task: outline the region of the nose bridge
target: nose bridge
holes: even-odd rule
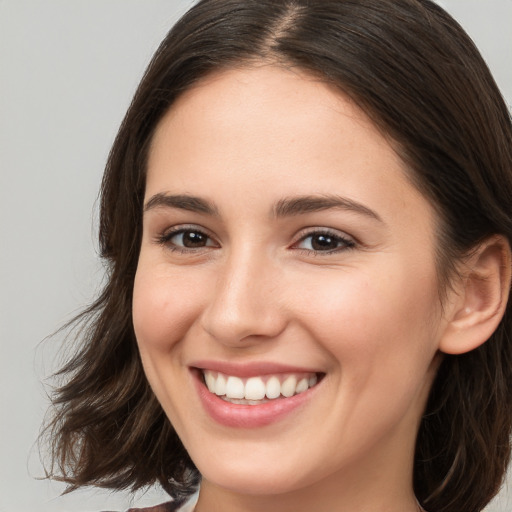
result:
[[[212,336],[221,342],[229,344],[247,343],[248,339],[252,337],[276,337],[284,327],[285,320],[284,315],[279,306],[277,290],[278,272],[275,263],[270,256],[247,245],[238,248],[228,253],[220,266],[215,289],[213,289],[203,316],[203,327]]]

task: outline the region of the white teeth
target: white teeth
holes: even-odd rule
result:
[[[209,391],[232,403],[255,405],[263,403],[267,401],[283,397],[288,398],[306,391],[317,384],[318,380],[316,374],[282,374],[260,377],[252,377],[245,379],[239,377],[226,375],[219,372],[215,372],[208,370],[203,370],[204,380]]]
[[[245,398],[244,384],[243,382],[239,377],[229,376],[227,380],[226,387],[226,393],[225,393],[228,398],[233,398],[238,399]]]
[[[272,399],[278,398],[280,396],[281,392],[281,386],[280,382],[278,378],[274,376],[273,376],[267,381],[266,386],[266,393],[267,398]]]
[[[281,386],[281,394],[286,397],[290,397],[294,395],[296,390],[297,379],[294,375],[290,375],[292,376],[287,377]]]
[[[215,393],[216,385],[216,380],[214,376],[211,372],[206,372],[205,375],[205,381],[208,388],[210,392]]]
[[[244,405],[260,405],[263,403],[262,400],[256,400],[238,399],[234,399],[228,398],[224,396],[222,399],[227,402],[235,404]]]
[[[245,387],[245,399],[250,400],[260,400],[264,398],[266,393],[266,387],[264,383],[261,378],[256,377],[252,377],[247,380]]]
[[[309,387],[309,379],[307,378],[302,378],[297,384],[295,392],[298,394],[303,392],[307,390]]]
[[[215,394],[221,396],[226,394],[226,380],[225,376],[219,373],[216,380],[215,385],[215,391],[214,389]]]

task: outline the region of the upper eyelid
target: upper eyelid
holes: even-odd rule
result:
[[[160,244],[169,242],[172,237],[181,233],[189,231],[193,231],[198,232],[204,235],[214,242],[215,244],[219,245],[217,238],[207,229],[201,226],[190,224],[178,224],[164,229],[156,233],[154,238],[156,242]]]
[[[335,228],[324,226],[309,226],[301,229],[295,234],[289,246],[292,247],[305,239],[316,234],[326,234],[345,241],[350,242],[355,245],[359,244],[359,242],[354,236],[350,235],[344,231]],[[165,228],[158,233],[157,233],[155,238],[161,242],[167,240],[180,233],[188,231],[196,231],[203,234],[213,241],[218,245],[220,245],[218,238],[208,229],[203,226],[196,224],[179,224]]]
[[[355,243],[358,243],[358,240],[353,236],[343,231],[333,228],[316,226],[314,227],[304,228],[299,231],[294,239],[294,243],[296,243],[310,236],[317,234],[326,234],[346,240],[349,240]]]
[[[179,224],[167,228],[161,231],[162,236],[172,235],[183,232],[188,231],[196,231],[206,235],[211,238],[215,238],[208,229],[198,225],[192,224]]]
[[[343,238],[349,238],[355,241],[354,237],[343,231],[334,228],[317,226],[312,226],[300,229],[294,238],[300,239],[304,237],[319,233],[324,233]],[[195,224],[179,224],[167,228],[162,231],[162,234],[173,233],[178,233],[184,231],[197,231],[205,234],[215,239],[215,236],[210,231],[210,230],[202,226]]]
[[[331,228],[325,228],[316,227],[303,230],[301,230],[300,235],[296,237],[294,241],[289,247],[291,249],[301,251],[306,254],[330,256],[349,250],[362,247],[360,243],[357,239],[343,231]],[[317,250],[310,248],[299,247],[299,245],[312,236],[324,234],[337,239],[340,244],[338,247],[328,250]]]

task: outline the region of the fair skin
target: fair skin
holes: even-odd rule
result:
[[[477,298],[462,307],[463,294],[454,287],[441,309],[435,259],[435,214],[430,204],[407,178],[407,170],[384,136],[349,99],[308,75],[269,65],[221,72],[183,94],[157,127],[149,155],[142,243],[133,296],[134,325],[144,368],[152,388],[203,477],[197,512],[350,512],[414,512],[418,510],[412,487],[412,465],[416,433],[442,350],[456,353],[472,348],[456,343],[463,324],[466,329],[471,305],[480,306]],[[287,377],[310,380],[309,389],[292,397],[229,401],[206,388],[204,378],[238,377],[245,385],[250,377],[260,386],[275,377],[282,386]],[[490,327],[471,338],[475,346],[483,341]]]

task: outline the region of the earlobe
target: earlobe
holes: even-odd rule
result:
[[[506,239],[502,236],[496,235],[482,242],[463,263],[462,276],[451,294],[450,306],[447,311],[449,317],[445,318],[447,324],[440,341],[439,348],[442,352],[450,354],[461,354],[473,350],[488,340],[498,326],[504,314],[510,292],[511,282],[511,249]]]

